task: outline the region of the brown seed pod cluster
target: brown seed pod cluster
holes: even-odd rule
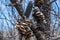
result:
[[[45,19],[45,18],[44,14],[40,11],[38,7],[35,7],[34,11],[33,16],[36,20],[40,20],[44,22],[45,23],[47,23]]]
[[[32,36],[32,34],[31,36],[32,32],[30,28],[29,28],[27,23],[20,22],[22,21],[18,19],[17,23],[16,24],[15,28],[22,33],[25,38],[28,38]],[[30,20],[25,20],[28,21]]]

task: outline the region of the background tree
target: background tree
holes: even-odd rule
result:
[[[48,34],[45,34],[48,36],[50,32],[50,37],[49,35],[50,40],[56,40],[60,38],[60,36],[57,35],[60,35],[60,26],[59,28],[60,24],[59,21],[60,23],[59,19],[60,21],[60,13],[59,15],[60,11],[59,12],[60,8],[59,6],[60,2],[59,4],[60,0],[41,0],[39,4],[40,5],[35,5],[39,7],[42,13],[44,13],[47,23],[48,24],[43,25],[45,24],[41,25],[46,27],[45,28],[46,30],[44,31]],[[11,30],[12,29],[12,32],[11,31],[10,33],[12,34],[12,33],[13,31],[14,33],[13,34],[16,34],[15,33],[16,32],[19,32],[15,30],[14,26],[18,19],[19,14],[18,10],[14,7],[12,6],[16,4],[11,4],[10,0],[0,0],[0,26],[1,24],[0,29],[1,31],[6,32],[6,30],[10,29]],[[23,4],[22,5],[23,10],[25,13],[27,12],[25,12],[26,8],[26,6],[25,8],[26,4]],[[15,37],[5,37],[6,38],[13,38],[13,40],[16,40],[19,38],[17,37],[17,39],[15,39],[16,36],[13,35]],[[27,4],[26,0],[23,0],[23,3],[25,3],[26,2]],[[8,33],[10,35],[8,32],[9,32],[9,31],[6,33],[7,34]],[[4,39],[3,37],[5,36],[1,37],[3,38],[2,40]],[[38,0],[35,2],[40,1]],[[31,14],[30,17],[32,17]],[[14,0],[13,3],[15,2]],[[4,35],[3,33],[2,35]],[[46,39],[48,40],[48,38]],[[29,1],[30,0],[28,0],[28,1]],[[35,1],[36,0],[34,0],[34,1]],[[41,2],[42,2],[42,3],[41,4]],[[18,7],[18,9],[19,9],[19,8]],[[25,10],[24,11],[24,9],[25,9]],[[51,28],[51,29],[50,30],[50,28]],[[8,40],[9,39],[7,39],[7,40]],[[25,15],[26,15],[26,14],[25,14]]]

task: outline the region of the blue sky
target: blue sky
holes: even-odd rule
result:
[[[13,10],[14,14],[13,12],[12,14],[12,7],[10,7],[6,6],[7,3],[11,3],[10,2],[9,0],[6,1],[2,0],[0,2],[1,6],[0,4],[1,8],[0,13],[0,21],[3,23],[0,23],[0,31],[2,28],[6,30],[9,28],[13,28],[14,25],[17,19],[16,18],[18,18],[18,13],[14,7]],[[16,17],[14,20],[14,16]],[[14,12],[14,11],[15,11],[16,12]]]
[[[52,15],[55,14],[54,12],[50,12],[54,14],[51,14],[51,23],[52,23],[52,25],[56,25],[54,26],[55,28],[60,27],[58,25],[60,18],[58,16],[60,15],[60,13],[58,13],[58,10],[60,10],[60,0],[57,0],[56,3],[55,2],[52,4],[53,9],[56,11],[56,15],[58,15],[58,16]],[[56,6],[56,3],[57,3],[58,7]],[[59,8],[58,8],[59,7]],[[59,12],[60,12],[60,11]]]

